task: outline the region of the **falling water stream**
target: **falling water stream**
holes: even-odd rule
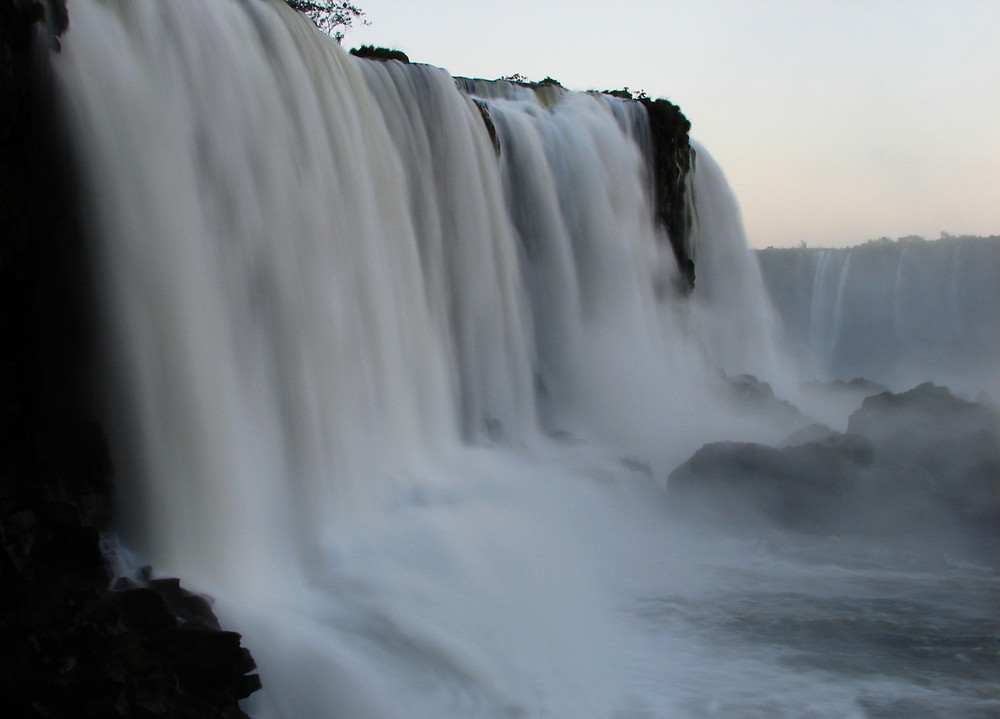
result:
[[[49,59],[76,154],[102,315],[108,422],[118,471],[118,531],[127,554],[216,597],[219,616],[243,634],[258,663],[265,687],[246,706],[256,718],[683,717],[998,717],[996,575],[974,563],[922,558],[848,542],[734,538],[689,527],[668,516],[664,477],[704,442],[719,439],[780,440],[787,429],[730,411],[721,373],[751,372],[780,386],[781,368],[759,271],[743,237],[737,203],[707,150],[696,147],[698,285],[690,298],[657,289],[677,285],[666,234],[654,224],[646,159],[650,133],[641,106],[606,96],[553,90],[543,97],[518,85],[456,81],[442,68],[353,59],[283,4],[261,0],[72,0],[63,50]],[[482,116],[485,110],[497,130],[495,147]]]

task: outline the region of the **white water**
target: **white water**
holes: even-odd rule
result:
[[[862,716],[858,696],[890,697],[902,678],[846,678],[789,664],[774,646],[757,647],[719,625],[744,595],[778,585],[811,586],[841,576],[848,595],[897,591],[854,586],[896,570],[881,566],[861,572],[830,562],[800,565],[759,545],[689,536],[667,520],[662,485],[666,473],[710,438],[778,438],[774,429],[728,415],[717,368],[766,374],[775,367],[766,308],[732,195],[706,151],[697,150],[699,286],[691,299],[657,296],[673,277],[672,257],[651,218],[642,120],[635,106],[589,95],[551,92],[544,108],[530,92],[497,86],[483,92],[500,137],[499,160],[475,103],[440,69],[352,60],[281,3],[258,0],[74,0],[64,50],[51,61],[79,156],[106,326],[106,358],[123,540],[143,561],[217,597],[222,618],[243,633],[259,664],[265,687],[248,705],[257,717],[829,717]]]

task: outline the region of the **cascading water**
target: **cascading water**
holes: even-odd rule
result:
[[[1000,245],[995,238],[954,238],[930,242],[910,239],[893,242],[872,242],[852,248],[832,249],[769,249],[760,252],[762,268],[783,326],[785,339],[802,358],[808,376],[821,379],[838,377],[845,380],[860,376],[901,389],[932,378],[971,393],[1000,391],[1000,377],[995,369],[999,351],[1000,314],[997,310],[1000,293],[995,278],[1000,265]],[[803,307],[809,306],[808,317],[803,314]]]
[[[706,150],[697,148],[698,286],[688,300],[667,292],[677,269],[650,207],[646,124],[637,104],[550,88],[543,96],[509,84],[456,83],[441,69],[352,59],[279,1],[74,0],[63,51],[50,59],[78,158],[105,322],[110,426],[118,468],[120,533],[131,552],[218,598],[217,611],[246,637],[266,685],[250,704],[257,717],[635,717],[858,716],[858,695],[887,697],[903,679],[858,680],[792,666],[727,629],[725,619],[748,591],[812,581],[828,569],[764,554],[735,540],[696,539],[674,528],[663,511],[662,477],[708,438],[776,435],[777,430],[731,416],[715,385],[724,384],[720,370],[766,372],[773,361],[766,304],[732,196]],[[875,592],[854,574],[840,578],[847,594]],[[498,149],[491,140],[482,111],[495,123]]]

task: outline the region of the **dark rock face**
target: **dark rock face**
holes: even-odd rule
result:
[[[0,290],[0,372],[0,491],[35,490],[41,479],[50,493],[64,497],[108,492],[107,474],[101,467],[102,438],[81,405],[87,371],[88,317],[85,288],[88,274],[75,210],[72,173],[49,109],[46,90],[36,81],[36,55],[33,42],[35,24],[45,21],[57,32],[67,27],[64,3],[17,0],[0,4]]]
[[[28,502],[8,498],[3,502],[2,549],[0,556],[0,685],[5,717],[206,717],[245,718],[236,703],[261,686],[258,675],[250,674],[255,664],[236,633],[221,631],[207,599],[183,590],[177,579],[119,579],[115,591],[107,590],[108,578],[97,530],[83,524],[75,504],[49,501]]]
[[[672,248],[681,276],[681,290],[686,293],[693,289],[695,281],[695,261],[694,250],[691,244],[691,233],[693,222],[687,179],[695,164],[695,152],[690,144],[689,133],[691,125],[678,106],[664,99],[640,98],[649,117],[652,140],[652,164],[654,183],[655,215],[658,223],[667,230]]]
[[[820,425],[804,429],[797,444],[794,434],[782,449],[755,444],[709,443],[670,475],[667,487],[671,506],[679,515],[719,521],[740,529],[774,526],[812,533],[846,532],[885,536],[970,538],[990,542],[1000,541],[1000,415],[988,406],[955,397],[945,388],[927,384],[898,395],[887,392],[866,399],[849,420],[847,434],[834,433]]]

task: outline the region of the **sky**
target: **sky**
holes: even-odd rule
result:
[[[350,29],[343,43],[346,48],[368,43],[404,50],[411,60],[441,66],[456,75],[491,78],[519,73],[535,81],[551,76],[573,90],[629,88],[676,102],[692,122],[692,134],[721,164],[740,203],[750,246],[846,246],[881,237],[1000,234],[1000,0],[620,0],[611,3],[591,0],[356,0],[371,24]]]

